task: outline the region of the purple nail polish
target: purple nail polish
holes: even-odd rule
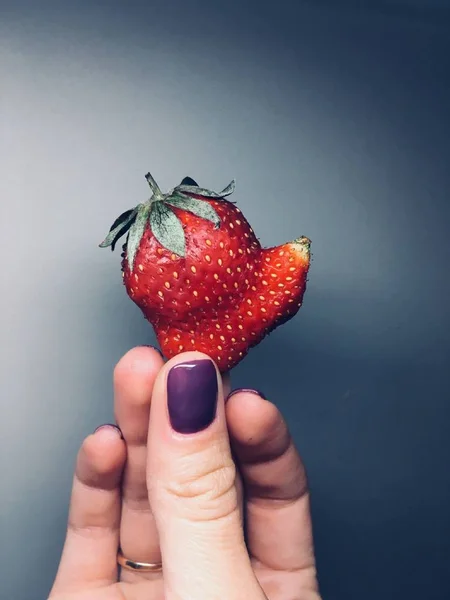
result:
[[[145,344],[142,346],[153,349],[154,350],[159,353],[162,358],[164,358],[163,354],[161,350],[155,346],[149,344]]]
[[[117,425],[108,423],[107,424],[103,424],[99,426],[94,430],[93,434],[94,434],[101,429],[108,428],[114,429],[115,430],[119,433],[121,438],[124,439],[123,436],[123,435],[120,429]]]
[[[216,414],[218,389],[216,369],[210,360],[195,360],[178,364],[171,368],[168,374],[167,384],[168,406],[169,417],[172,426],[175,431],[186,434],[195,433],[207,428],[213,421]]]
[[[266,396],[261,392],[257,390],[253,389],[244,388],[240,388],[235,390],[234,390],[228,395],[227,400],[237,393],[251,393],[255,395],[257,395],[263,399],[266,399]]]

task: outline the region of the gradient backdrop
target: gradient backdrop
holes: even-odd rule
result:
[[[450,587],[449,369],[450,13],[447,2],[321,2],[209,2],[205,0],[129,2],[0,2],[1,196],[2,290],[1,299],[1,595],[9,600],[40,600],[47,597],[62,546],[74,459],[82,438],[112,416],[112,369],[130,347],[155,340],[150,329],[121,286],[120,256],[97,248],[114,218],[149,195],[144,175],[149,168],[165,190],[189,174],[205,186],[219,189],[237,177],[235,198],[265,245],[275,245],[305,233],[313,240],[314,259],[304,307],[295,320],[274,333],[236,369],[233,384],[261,388],[285,413],[310,473],[319,576],[325,600],[447,599]]]

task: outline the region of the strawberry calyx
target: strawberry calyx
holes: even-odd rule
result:
[[[185,257],[186,251],[186,243],[184,230],[181,222],[171,207],[187,211],[201,218],[211,222],[215,228],[220,228],[221,220],[216,210],[205,200],[211,199],[221,200],[232,194],[235,188],[234,180],[225,188],[220,193],[200,187],[191,177],[185,177],[180,184],[164,195],[151,174],[147,173],[145,177],[151,189],[152,195],[147,201],[139,204],[133,209],[127,210],[116,219],[112,225],[107,236],[99,246],[103,248],[110,246],[113,251],[118,240],[128,232],[125,251],[130,271],[133,271],[135,258],[147,224],[156,239],[163,247],[181,257]]]

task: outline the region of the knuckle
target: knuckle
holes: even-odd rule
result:
[[[116,533],[116,527],[109,524],[98,523],[80,524],[69,519],[68,526],[68,533],[74,536],[91,540],[95,538],[95,540],[104,538]]]
[[[211,455],[212,450],[208,449],[208,458],[201,453],[188,456],[184,461],[180,461],[176,472],[169,478],[164,486],[164,495],[169,497],[173,501],[178,502],[187,517],[197,520],[211,520],[225,517],[238,509],[238,499],[236,486],[237,472],[235,465],[231,457],[218,449]]]

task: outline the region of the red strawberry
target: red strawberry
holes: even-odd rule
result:
[[[270,332],[293,317],[301,307],[310,260],[310,239],[303,237],[274,248],[263,249],[240,209],[224,198],[234,192],[234,181],[220,193],[200,188],[193,179],[187,178],[167,194],[162,193],[151,175],[145,176],[153,192],[149,200],[122,214],[113,224],[101,247],[114,247],[120,237],[128,233],[123,253],[122,268],[125,286],[130,297],[141,309],[145,317],[153,326],[163,353],[169,358],[183,351],[194,350],[202,351],[214,359],[222,372],[229,370],[242,360],[250,348],[256,345]]]

